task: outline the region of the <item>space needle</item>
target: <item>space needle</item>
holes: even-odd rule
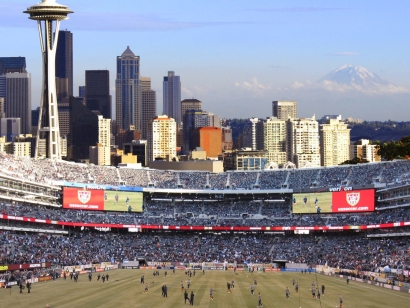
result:
[[[68,18],[68,14],[73,13],[68,7],[57,3],[53,0],[42,0],[42,3],[37,4],[30,7],[24,12],[30,15],[28,19],[37,20],[43,64],[43,76],[39,118],[35,152],[35,158],[39,157],[39,138],[46,139],[46,156],[51,159],[56,160],[61,160],[60,136],[55,76],[55,68],[56,52],[60,25],[60,21]],[[56,28],[53,30],[53,25]]]

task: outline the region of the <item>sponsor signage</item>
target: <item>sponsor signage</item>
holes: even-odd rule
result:
[[[338,187],[336,188],[330,188],[329,191],[322,192],[300,193],[293,194],[292,212],[301,214],[306,213],[311,214],[318,213],[316,214],[327,213],[343,213],[366,212],[374,211],[375,207],[375,193],[374,189],[353,190],[352,187]]]
[[[332,192],[332,212],[336,213],[349,212],[367,212],[374,211],[374,202],[375,204],[374,196],[374,192],[373,188],[368,190],[360,190],[348,191]]]
[[[259,231],[283,231],[306,230],[318,231],[337,230],[350,230],[354,229],[361,230],[372,229],[395,228],[399,227],[410,226],[410,221],[403,221],[401,222],[387,223],[383,224],[367,225],[351,226],[347,225],[343,226],[330,226],[332,225],[305,227],[289,226],[283,227],[281,226],[259,227]],[[163,227],[159,225],[139,225],[117,224],[86,223],[82,222],[72,222],[58,221],[44,220],[44,224],[57,224],[62,226],[96,228],[128,228],[130,231],[139,232],[143,230],[156,229],[160,229]],[[189,230],[202,231],[206,230],[206,226],[168,226],[168,230]],[[35,222],[33,218],[9,216],[8,215],[0,214],[0,219],[7,220],[16,220],[17,217],[20,220],[27,222]],[[236,231],[254,231],[254,229],[248,226],[238,226],[233,228]],[[230,231],[232,230],[230,226],[222,226],[213,228],[218,231]],[[0,271],[3,269],[0,265]],[[21,265],[25,267],[29,265]]]
[[[92,190],[73,188],[69,188],[65,187],[63,191],[63,208],[71,209],[90,210],[100,210],[100,211],[104,210],[104,190]]]
[[[129,192],[109,190],[104,190],[103,187],[97,186],[90,186],[98,189],[90,189],[87,187],[82,188],[66,187],[63,188],[63,208],[70,209],[86,210],[109,211],[118,211],[122,212],[126,211],[131,212],[142,212],[142,193],[134,192]]]

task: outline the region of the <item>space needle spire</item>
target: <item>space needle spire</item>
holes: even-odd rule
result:
[[[46,139],[46,156],[51,159],[56,160],[61,159],[61,154],[59,124],[56,89],[55,74],[55,67],[56,53],[60,23],[61,20],[68,19],[68,14],[73,13],[68,7],[57,3],[53,0],[42,0],[41,3],[32,6],[23,12],[30,15],[28,19],[37,20],[43,64],[43,75],[42,90],[40,106],[40,113],[39,118],[35,152],[35,158],[39,157],[39,142],[40,138]]]

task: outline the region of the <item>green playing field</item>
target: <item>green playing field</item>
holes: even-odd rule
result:
[[[332,203],[332,192],[319,192],[317,193],[309,193],[293,194],[293,198],[296,199],[296,203],[293,202],[293,210],[292,208],[293,213],[313,213],[311,214],[317,213],[317,205],[321,209],[320,213],[331,213],[332,211],[331,207]],[[304,200],[305,196],[307,200],[306,205]]]
[[[344,279],[322,275],[278,272],[259,272],[251,274],[247,272],[239,272],[235,274],[230,271],[206,271],[204,276],[201,271],[197,271],[196,276],[192,276],[190,288],[187,293],[194,292],[194,307],[257,307],[258,301],[258,293],[261,294],[263,307],[288,308],[320,308],[339,307],[339,293],[343,298],[343,308],[367,308],[408,307],[410,302],[410,294],[391,290],[353,281],[347,285]],[[47,303],[51,308],[94,307],[114,308],[131,307],[184,307],[184,301],[180,286],[182,280],[186,288],[187,277],[182,270],[177,270],[174,276],[170,270],[165,278],[164,270],[160,270],[160,277],[153,277],[153,270],[116,270],[108,272],[110,277],[108,282],[97,281],[95,272],[90,283],[86,275],[80,275],[78,284],[68,278],[65,282],[61,277],[54,282],[35,283],[29,295],[26,288],[23,294],[19,294],[19,290],[16,286],[11,289],[3,289],[0,298],[0,307],[45,307]],[[325,293],[320,300],[313,299],[310,291],[312,280],[318,286],[325,285]],[[164,282],[168,287],[168,298],[161,297],[161,287]],[[149,289],[148,293],[144,294],[144,285],[140,284],[140,278],[143,274]],[[299,282],[300,293],[296,293],[291,283],[292,279]],[[235,287],[231,293],[227,293],[227,282],[235,281]],[[250,286],[256,278],[255,295],[251,295]],[[215,291],[213,301],[209,296],[209,290],[211,286]],[[285,290],[288,285],[290,292],[290,298],[286,299]]]
[[[105,191],[104,202],[104,209],[108,211],[128,211],[128,205],[131,206],[133,212],[142,212],[143,194],[138,192],[132,192],[110,191]]]

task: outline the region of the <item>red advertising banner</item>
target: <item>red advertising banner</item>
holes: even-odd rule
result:
[[[122,228],[137,228],[143,230],[172,230],[195,231],[253,231],[257,230],[262,231],[283,231],[306,230],[316,231],[339,230],[345,231],[350,230],[383,229],[386,228],[391,228],[406,227],[410,226],[410,221],[406,221],[368,225],[355,225],[333,226],[307,226],[303,227],[297,226],[263,226],[259,227],[239,226],[174,226],[152,225],[119,224],[106,224],[96,223],[74,222],[43,220],[33,218],[25,217],[12,216],[0,214],[0,219],[7,220],[11,220],[29,222],[33,223],[38,222],[46,224],[55,225],[75,227],[80,227],[93,228],[97,227]],[[6,266],[1,266],[0,270],[5,270]]]
[[[91,210],[95,210],[104,211],[104,190],[91,190],[78,188],[74,188],[64,187],[63,192],[63,208],[70,209]]]
[[[356,190],[346,191],[332,192],[332,212],[336,213],[340,213],[345,212],[345,213],[358,212],[367,212],[374,211],[375,200],[374,199],[374,189],[369,189],[367,190]]]

